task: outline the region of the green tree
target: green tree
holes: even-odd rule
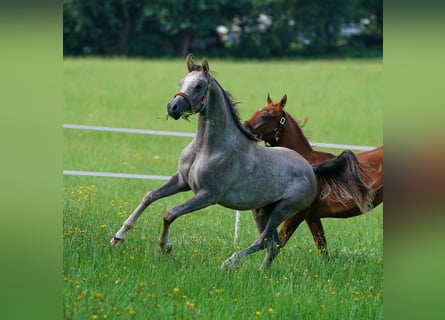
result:
[[[90,53],[99,54],[117,54],[124,55],[128,54],[128,47],[129,37],[135,25],[142,16],[142,11],[143,7],[141,1],[131,0],[98,0],[94,1],[82,0],[63,0],[63,6],[64,28],[63,27],[64,39],[64,51],[69,51],[78,54],[86,54]]]
[[[236,56],[264,58],[292,54],[291,47],[300,36],[311,41],[305,48],[312,54],[324,54],[337,50],[340,27],[342,23],[368,18],[370,22],[367,35],[376,35],[378,39],[382,37],[383,19],[382,0],[240,0],[236,1],[228,0],[98,0],[94,1],[84,0],[63,0],[63,18],[64,54],[79,55],[87,54],[102,55],[118,55],[154,57],[163,56],[184,56],[191,51],[193,40],[212,37],[216,40],[215,28],[219,25],[224,25],[230,29],[232,18],[238,16],[242,23],[242,31],[240,41],[220,52]],[[260,17],[265,17],[267,21],[260,22]]]
[[[242,13],[241,12],[248,11],[250,7],[250,0],[240,0],[236,1],[230,0],[208,1],[200,0],[161,0],[150,6],[150,10],[155,11],[160,26],[163,33],[172,40],[175,50],[178,55],[185,56],[189,51],[191,41],[193,37],[204,37],[214,32],[217,25],[227,25],[235,15]]]

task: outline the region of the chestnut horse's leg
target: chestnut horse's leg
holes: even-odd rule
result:
[[[301,223],[305,219],[309,209],[305,209],[305,210],[299,213],[284,221],[279,231],[279,237],[282,243],[283,248],[287,242],[292,235]]]
[[[318,218],[314,218],[316,219],[306,219],[306,221],[309,227],[312,234],[314,240],[317,245],[318,248],[323,255],[328,261],[329,259],[329,254],[327,248],[327,241],[325,237],[324,230],[320,219]]]

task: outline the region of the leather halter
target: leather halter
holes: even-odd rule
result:
[[[198,113],[202,111],[204,107],[205,99],[207,96],[208,91],[210,86],[211,78],[209,78],[209,81],[206,89],[203,95],[204,96],[202,96],[194,102],[190,99],[190,97],[184,92],[178,91],[174,96],[174,98],[179,95],[180,96],[184,98],[190,106],[190,110],[194,113]],[[199,104],[200,102],[201,104],[198,109],[197,111],[193,110],[193,106],[194,107]]]
[[[279,139],[283,128],[286,121],[286,114],[284,110],[282,110],[281,113],[281,117],[278,123],[276,128],[272,131],[267,132],[259,135],[259,138],[265,141],[267,146],[268,142],[264,140],[265,137],[269,137],[272,136],[275,138],[275,142],[278,142]]]

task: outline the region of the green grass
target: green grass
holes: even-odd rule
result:
[[[162,199],[149,207],[120,247],[110,248],[109,241],[146,192],[162,185],[161,181],[65,176],[63,180],[64,220],[63,231],[64,253],[64,313],[66,319],[219,319],[383,319],[383,205],[366,215],[344,220],[324,219],[324,224],[332,260],[327,264],[317,252],[308,228],[303,223],[269,269],[259,270],[264,252],[251,255],[241,261],[240,268],[224,272],[219,270],[219,264],[240,247],[246,247],[256,238],[257,232],[250,212],[242,212],[240,240],[237,246],[233,245],[234,211],[216,205],[180,218],[171,227],[170,238],[174,247],[171,255],[163,255],[158,248],[157,239],[162,226],[162,216],[166,210],[181,203],[191,196],[189,192]],[[368,145],[382,144],[382,64],[381,60],[301,62],[236,62],[215,60],[209,61],[211,69],[218,71],[217,80],[239,100],[242,119],[247,119],[254,111],[265,104],[267,92],[277,101],[286,92],[288,96],[287,110],[298,118],[310,117],[305,131],[313,141]],[[64,123],[70,123],[179,131],[195,132],[196,116],[190,122],[165,120],[166,104],[178,88],[177,82],[186,74],[184,60],[65,59],[64,64],[64,82],[65,92]],[[171,175],[176,171],[179,152],[191,139],[64,129],[64,169]]]

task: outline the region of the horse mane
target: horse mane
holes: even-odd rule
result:
[[[310,145],[308,136],[306,136],[302,129],[304,127],[305,127],[308,121],[308,118],[306,117],[302,120],[298,120],[292,117],[293,116],[289,113],[286,113],[289,119],[294,122],[301,133],[301,135],[306,141]]]
[[[306,123],[307,125],[308,119],[306,116],[303,120],[299,120],[297,119],[296,121],[300,128],[301,128],[305,127]]]
[[[257,142],[260,141],[254,134],[244,128],[241,122],[241,120],[238,108],[237,109],[238,102],[234,101],[233,97],[228,91],[224,90],[214,77],[210,77],[219,88],[223,94],[224,99],[229,107],[230,113],[238,129],[249,139]]]

